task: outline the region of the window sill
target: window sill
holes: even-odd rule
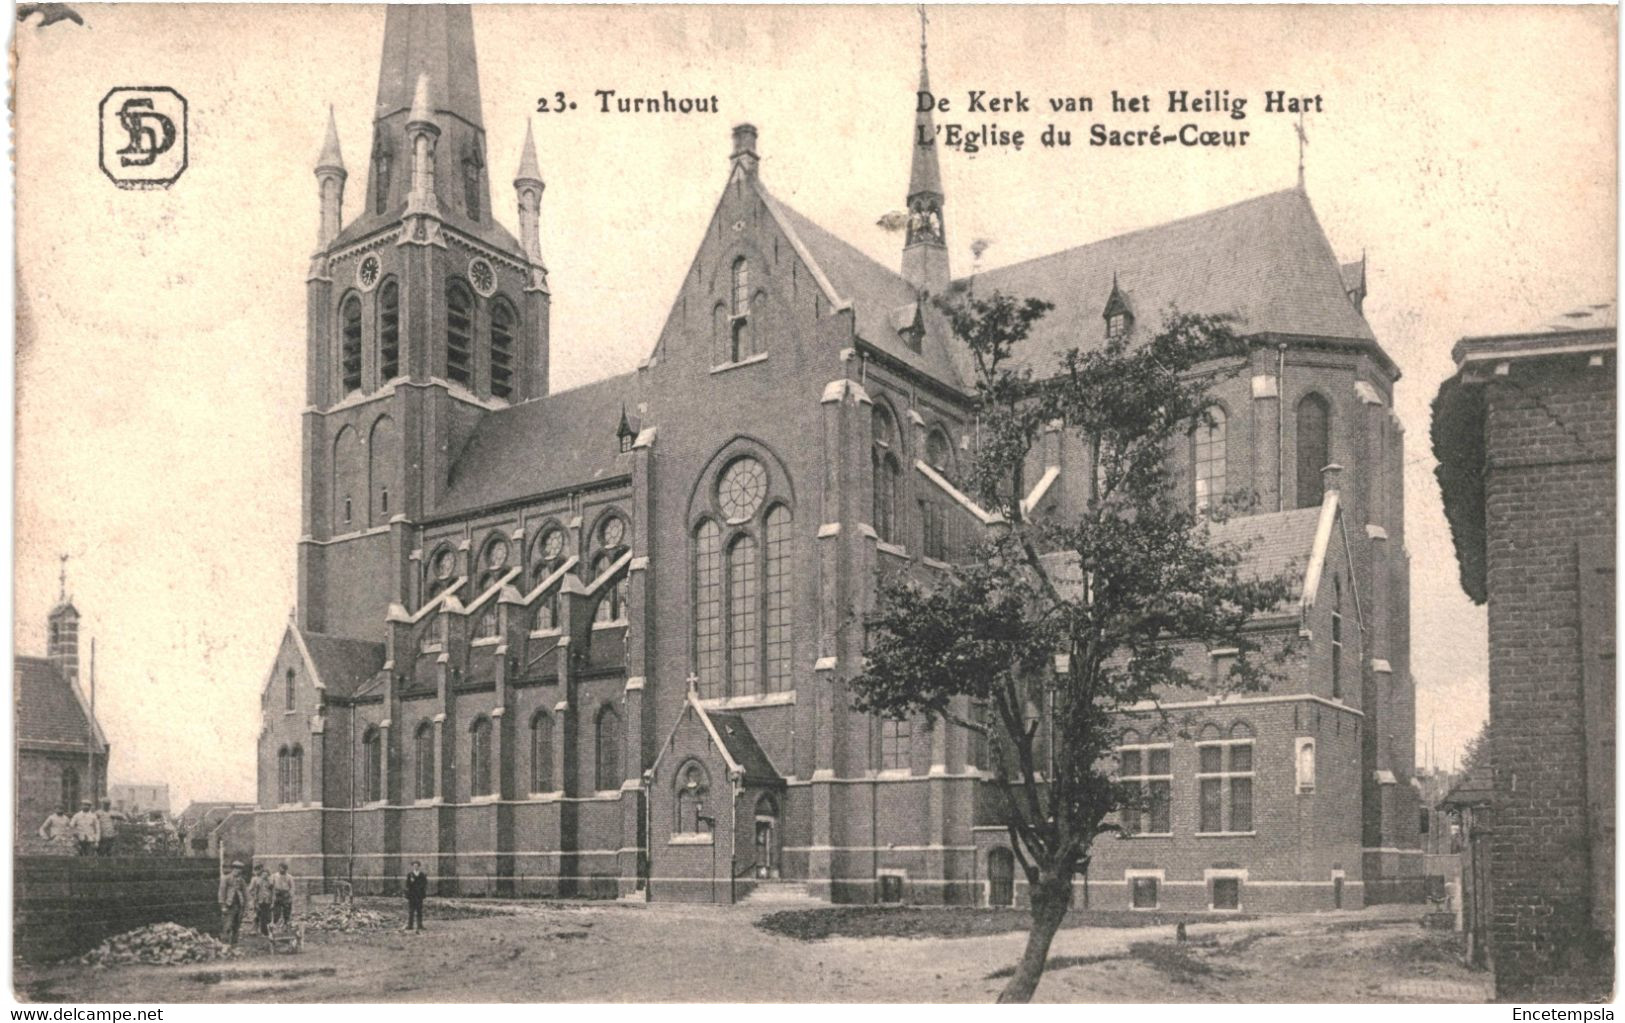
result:
[[[527,801],[539,803],[546,802],[557,802],[562,798],[563,792],[556,790],[545,792],[533,792],[528,794]]]
[[[777,693],[721,698],[701,699],[699,705],[708,710],[725,710],[786,705],[794,705],[796,701],[796,693],[791,691]]]
[[[495,646],[501,642],[502,637],[500,636],[483,637],[472,640],[470,645],[473,647],[478,647]]]
[[[297,713],[297,709],[286,709],[283,713],[285,717],[293,715]]]
[[[1225,838],[1248,837],[1256,837],[1257,833],[1255,829],[1252,831],[1211,831],[1205,832],[1199,831],[1195,833],[1195,838]]]
[[[496,803],[501,799],[498,794],[484,794],[482,795],[472,795],[469,800],[470,804],[475,805],[480,805]]]
[[[713,375],[765,362],[768,357],[768,353],[762,352],[732,363],[726,363],[713,366],[709,371]]]
[[[913,776],[912,770],[908,768],[887,768],[877,772],[876,777],[884,779],[891,778],[904,778]]]
[[[947,562],[928,556],[922,556],[922,563],[927,567],[943,571],[948,571],[952,570],[952,566]]]
[[[416,799],[410,804],[415,807],[430,807],[440,805],[441,801],[439,798],[430,798],[426,799]]]
[[[562,630],[557,628],[537,630],[528,633],[529,638],[536,639],[554,638],[562,635]]]
[[[710,846],[714,844],[714,840],[712,834],[687,833],[673,834],[668,841],[669,846]]]
[[[1170,832],[1150,833],[1138,833],[1119,836],[1123,839],[1128,840],[1155,839],[1171,839],[1174,833]]]
[[[911,557],[906,547],[877,539],[876,544],[877,550],[884,553],[907,560],[911,560]]]
[[[363,802],[360,809],[376,809],[385,807],[389,805],[387,800],[380,799]]]
[[[596,631],[628,627],[629,621],[627,618],[623,617],[612,621],[604,622],[599,622],[595,621],[592,625],[592,630]]]
[[[444,653],[444,645],[437,644],[432,646],[420,647],[419,652],[420,656],[425,655]]]

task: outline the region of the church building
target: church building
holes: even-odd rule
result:
[[[387,9],[373,132],[358,207],[344,208],[348,172],[332,121],[317,166],[320,235],[308,273],[307,374],[297,606],[262,688],[256,849],[312,886],[352,878],[360,890],[392,891],[417,859],[440,894],[554,895],[727,902],[776,894],[831,902],[1008,903],[1024,899],[983,752],[960,727],[885,721],[853,710],[847,682],[863,663],[863,616],[883,579],[939,573],[997,519],[955,487],[975,447],[970,359],[929,303],[953,284],[946,239],[952,220],[938,165],[929,111],[897,125],[898,184],[909,213],[896,267],[883,266],[778,200],[762,176],[758,129],[741,123],[718,154],[716,206],[646,359],[634,372],[550,394],[551,289],[538,226],[544,184],[529,132],[514,175],[518,237],[496,220],[469,8],[405,5]],[[1131,714],[1119,771],[1157,797],[1124,838],[1101,839],[1079,898],[1104,907],[1313,910],[1404,897],[1420,885],[1400,426],[1392,411],[1397,370],[1364,320],[1365,261],[1339,264],[1302,186],[977,275],[976,286],[1055,302],[1026,347],[1033,367],[1048,372],[1061,350],[1157,329],[1168,309],[1234,314],[1255,344],[1215,391],[1222,409],[1175,457],[1196,507],[1240,488],[1257,494],[1257,514],[1225,523],[1261,571],[1295,573],[1293,602],[1257,625],[1300,641],[1287,682],[1244,699],[1172,698],[1192,726],[1170,735],[1156,714]],[[1080,507],[1092,469],[1077,438],[1055,430],[1034,455],[1028,506],[1041,517]],[[1227,651],[1195,651],[1222,672]]]

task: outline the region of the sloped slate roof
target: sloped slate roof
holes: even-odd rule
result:
[[[216,819],[235,811],[252,811],[256,807],[251,803],[216,801],[193,801],[177,817],[177,822],[185,824],[189,827],[201,821],[208,821],[211,817]]]
[[[333,695],[350,695],[375,675],[381,669],[385,656],[385,648],[383,644],[301,630],[301,635],[320,681]]]
[[[1211,536],[1216,541],[1244,549],[1240,572],[1246,579],[1267,580],[1289,573],[1291,584],[1290,595],[1293,600],[1301,599],[1305,576],[1312,554],[1322,507],[1318,504],[1312,507],[1232,518],[1211,527]]]
[[[784,226],[802,244],[843,302],[852,306],[857,334],[865,341],[908,366],[958,389],[967,385],[949,352],[950,341],[937,317],[925,316],[927,332],[918,354],[899,335],[897,324],[901,311],[908,309],[907,322],[912,322],[917,293],[897,272],[885,267],[788,206],[759,185],[759,193]]]
[[[482,419],[451,467],[446,497],[435,511],[437,515],[451,515],[630,473],[630,455],[620,454],[617,433],[623,407],[636,407],[636,373],[628,373],[489,413]]]
[[[1209,527],[1212,541],[1242,548],[1242,559],[1237,571],[1244,579],[1269,580],[1285,574],[1289,576],[1289,602],[1301,601],[1304,581],[1311,558],[1322,507],[1318,505],[1312,507],[1233,518]],[[1065,551],[1043,555],[1043,559],[1063,593],[1081,591],[1083,580],[1075,552]]]
[[[765,782],[781,782],[782,778],[773,766],[755,739],[742,715],[736,713],[709,711],[707,714],[733,761],[742,767],[746,781]]]
[[[86,706],[70,682],[59,673],[48,658],[17,656],[14,661],[14,694],[16,713],[16,739],[21,744],[47,744],[70,750],[88,751],[91,734]],[[95,752],[106,751],[106,741],[98,726],[95,730]]]
[[[472,220],[454,203],[441,201],[439,215],[445,226],[459,231],[519,260],[525,259],[521,245],[505,227],[493,219],[482,223]],[[382,230],[391,229],[399,225],[407,207],[403,201],[381,214],[374,214],[369,207],[340,231],[330,246],[330,251],[336,251]]]
[[[978,274],[974,282],[976,289],[1046,299],[1056,308],[1040,321],[1025,346],[1027,362],[1042,374],[1053,368],[1059,355],[1071,347],[1097,347],[1105,343],[1104,309],[1115,278],[1128,299],[1138,330],[1157,329],[1168,311],[1236,315],[1241,332],[1304,335],[1375,343],[1374,334],[1348,297],[1341,268],[1304,192],[1291,188],[1171,222]]]
[[[1494,801],[1493,771],[1485,764],[1475,764],[1463,779],[1454,786],[1439,802],[1438,807],[1465,807],[1491,805]]]

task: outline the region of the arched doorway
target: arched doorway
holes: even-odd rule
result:
[[[1004,848],[996,848],[991,850],[988,857],[989,905],[996,907],[1008,907],[1013,905],[1014,883],[1014,859],[1011,850]]]
[[[780,874],[777,852],[779,809],[776,801],[771,794],[763,794],[757,802],[754,817],[755,876],[759,879],[779,878]]]

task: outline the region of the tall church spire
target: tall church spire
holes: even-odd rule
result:
[[[947,291],[950,275],[943,216],[944,196],[940,175],[928,72],[926,28],[929,21],[923,4],[919,9],[921,23],[921,64],[913,138],[911,173],[907,198],[908,222],[901,275],[920,292],[940,295]]]
[[[377,96],[367,211],[377,216],[401,209],[410,194],[414,154],[407,146],[408,125],[425,121],[413,109],[421,80],[427,79],[432,119],[443,132],[437,147],[435,189],[441,210],[483,226],[491,222],[491,200],[485,154],[485,139],[471,11],[466,5],[410,4],[387,7]]]

